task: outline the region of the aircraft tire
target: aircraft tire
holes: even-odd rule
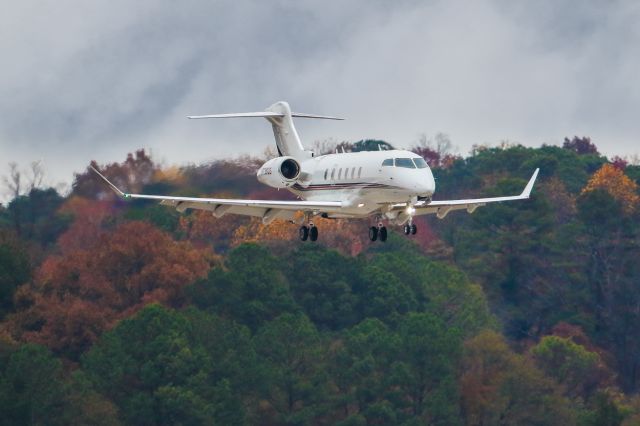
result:
[[[309,235],[309,228],[305,226],[301,226],[299,229],[299,237],[301,241],[305,241],[308,239]]]
[[[379,240],[384,243],[387,239],[387,230],[385,226],[379,228],[378,233]]]
[[[312,241],[316,241],[318,238],[319,233],[317,228],[316,226],[312,226],[309,230],[309,239]]]
[[[405,235],[409,235],[411,231],[411,226],[407,224],[405,224],[403,230]]]
[[[378,228],[373,226],[369,228],[369,235],[370,241],[376,241],[378,237]]]
[[[417,232],[417,228],[416,224],[412,224],[410,228],[411,228],[410,230],[412,235],[415,235]]]

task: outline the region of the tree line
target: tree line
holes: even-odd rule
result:
[[[0,410],[5,424],[466,424],[556,424],[605,425],[633,424],[640,419],[640,401],[637,397],[640,355],[638,296],[639,167],[619,158],[606,159],[589,139],[576,137],[559,146],[528,148],[520,146],[476,147],[468,157],[455,156],[425,142],[414,149],[431,160],[440,198],[509,194],[520,191],[535,166],[542,172],[531,201],[480,208],[473,215],[451,214],[444,220],[421,216],[421,233],[411,239],[393,231],[386,244],[369,245],[360,221],[319,220],[323,238],[315,245],[296,245],[295,226],[281,222],[265,227],[258,221],[232,216],[218,220],[201,211],[183,215],[154,203],[118,201],[86,171],[77,175],[70,194],[62,196],[53,188],[32,187],[0,209]],[[260,159],[221,160],[205,165],[162,169],[142,150],[121,162],[97,167],[118,184],[132,191],[178,194],[282,198],[282,194],[261,188],[252,173]]]

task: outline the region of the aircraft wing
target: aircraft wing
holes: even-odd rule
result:
[[[92,170],[103,180],[123,199],[144,199],[160,201],[160,204],[175,207],[178,211],[182,212],[188,209],[210,210],[213,215],[219,218],[226,214],[234,214],[260,217],[265,224],[271,223],[274,219],[293,220],[295,213],[299,211],[304,212],[311,211],[330,212],[339,212],[343,206],[341,201],[293,201],[259,200],[227,199],[171,196],[157,195],[133,194],[123,192],[97,170],[91,166]]]
[[[435,200],[428,202],[418,203],[414,205],[415,211],[414,215],[436,214],[438,218],[442,219],[450,212],[456,210],[466,210],[472,214],[477,208],[490,203],[528,199],[530,195],[539,172],[539,167],[534,172],[521,194],[512,196],[471,199],[453,200]],[[406,203],[400,206],[406,208]]]

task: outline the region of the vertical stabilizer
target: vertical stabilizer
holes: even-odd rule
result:
[[[266,111],[278,114],[277,116],[273,116],[265,117],[272,125],[278,151],[281,156],[290,156],[299,159],[304,159],[312,156],[311,151],[306,151],[302,145],[292,120],[292,114],[288,102],[280,101],[267,108]]]

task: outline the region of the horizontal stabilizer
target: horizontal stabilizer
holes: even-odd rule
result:
[[[279,113],[267,111],[262,112],[253,112],[241,113],[221,114],[205,115],[197,116],[189,116],[186,118],[193,119],[222,118],[236,118],[259,117],[265,118],[274,117],[283,117],[286,115]],[[299,113],[291,113],[291,117],[308,118],[320,119],[337,120],[345,120],[342,118],[327,116],[318,115]]]

